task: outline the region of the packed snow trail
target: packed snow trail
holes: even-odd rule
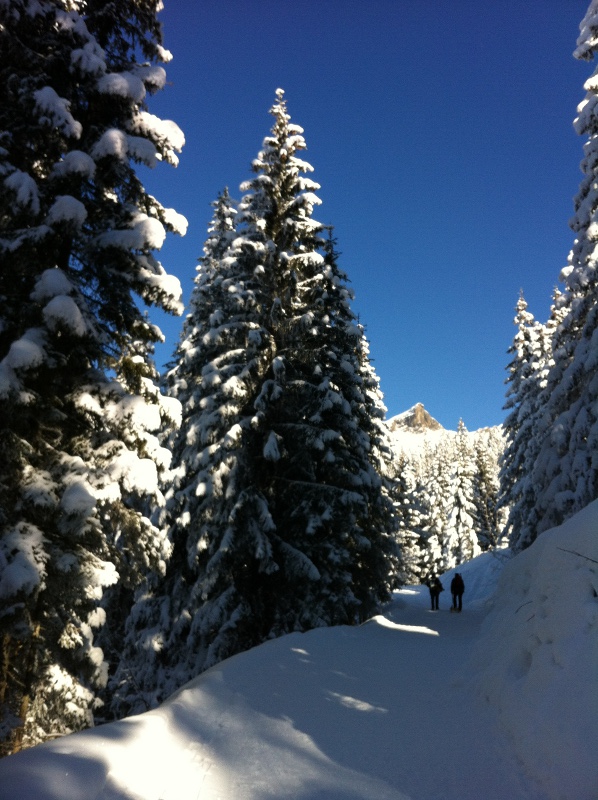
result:
[[[360,626],[320,629],[275,640],[233,658],[204,673],[155,711],[50,743],[0,761],[0,799],[5,800],[327,800],[546,800],[531,780],[524,775],[506,739],[499,733],[493,712],[475,697],[465,669],[471,644],[476,640],[483,611],[467,609],[467,592],[463,614],[449,614],[449,591],[441,594],[441,611],[428,611],[428,589],[416,587],[398,592],[382,615]]]
[[[396,727],[394,754],[397,770],[392,782],[415,800],[434,798],[477,800],[540,798],[545,796],[522,773],[510,746],[498,729],[493,711],[478,699],[472,688],[468,667],[470,648],[477,639],[484,611],[467,609],[467,593],[464,599],[464,613],[448,613],[451,600],[448,590],[441,594],[439,612],[430,612],[428,591],[418,587],[401,591],[384,616],[392,623],[408,626],[394,653],[397,688],[396,704],[392,713]],[[434,631],[434,635],[414,635],[420,625]]]

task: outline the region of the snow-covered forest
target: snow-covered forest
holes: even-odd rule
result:
[[[391,469],[395,515],[398,529],[396,534],[401,556],[401,567],[395,576],[397,585],[423,582],[433,574],[441,574],[473,558],[482,552],[504,547],[507,543],[504,538],[507,509],[502,506],[500,495],[500,464],[504,446],[502,426],[469,432],[461,420],[456,431],[447,431],[419,404],[412,409],[387,421],[393,455]]]
[[[239,187],[214,187],[213,217],[200,252],[191,302],[183,309],[180,283],[157,259],[167,235],[184,235],[188,221],[145,190],[138,165],[163,169],[177,165],[185,136],[176,123],[151,113],[152,96],[165,87],[169,59],[157,17],[161,0],[0,0],[0,638],[0,755],[6,756],[72,732],[155,708],[185,684],[226,659],[286,635],[367,622],[392,600],[394,590],[464,566],[483,553],[522,557],[539,536],[572,518],[598,498],[598,244],[598,77],[589,77],[574,126],[584,139],[583,180],[575,201],[574,242],[546,323],[533,319],[521,294],[509,356],[504,428],[469,432],[461,421],[456,432],[409,447],[386,412],[364,325],[352,309],[353,296],[333,228],[313,217],[321,201],[313,167],[304,159],[305,131],[292,120],[283,89],[277,89],[270,111],[272,125]],[[154,308],[182,317],[180,336],[162,373],[152,355],[163,335],[151,317]],[[598,47],[598,0],[592,0],[581,26],[575,57],[591,61]],[[585,582],[588,604],[596,604],[596,582]],[[585,552],[585,568],[594,574],[594,558]]]

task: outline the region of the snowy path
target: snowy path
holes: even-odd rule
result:
[[[391,782],[415,800],[427,798],[444,798],[448,800],[513,800],[525,798],[538,800],[545,796],[523,776],[509,745],[498,730],[492,711],[478,700],[472,691],[467,668],[469,651],[479,633],[484,612],[465,609],[462,614],[454,614],[442,609],[451,603],[447,591],[441,596],[441,611],[428,611],[427,590],[411,593],[407,589],[385,614],[389,621],[409,627],[394,650],[395,675],[399,689],[392,712],[397,728],[394,739],[396,770]],[[438,634],[417,636],[412,631],[419,626],[425,626]]]
[[[275,640],[230,660],[204,674],[156,711],[40,746],[0,762],[0,800],[324,800],[546,800],[531,781],[525,778],[507,742],[498,731],[491,711],[476,701],[463,668],[470,648],[478,635],[482,614],[466,607],[462,615],[428,611],[427,590],[413,589],[400,592],[384,614],[359,627],[320,629]]]

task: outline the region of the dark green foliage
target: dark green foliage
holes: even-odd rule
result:
[[[298,157],[305,144],[300,127],[291,124],[281,91],[272,110],[274,126],[253,166],[255,177],[241,187],[245,193],[234,218],[227,193],[220,197],[198,272],[189,315],[166,382],[183,406],[183,423],[172,439],[175,470],[164,516],[175,548],[164,581],[150,585],[133,610],[116,702],[118,713],[153,703],[212,664],[272,637],[324,625],[351,624],[366,619],[389,595],[390,576],[394,571],[393,507],[381,475],[386,446],[378,382],[370,364],[364,334],[351,309],[351,295],[326,228],[312,218],[318,186],[304,175],[312,168]]]
[[[0,705],[8,722],[0,733],[3,753],[88,724],[98,703],[96,693],[106,683],[107,667],[94,635],[105,619],[101,603],[104,588],[119,579],[132,587],[149,568],[160,570],[169,547],[145,515],[141,497],[150,495],[160,503],[157,476],[168,460],[155,439],[167,411],[156,388],[150,350],[161,335],[139,309],[144,304],[156,304],[170,311],[179,311],[178,288],[152,254],[177,218],[146,193],[134,170],[134,161],[152,164],[158,155],[174,164],[183,137],[175,126],[150,119],[145,110],[145,97],[163,83],[163,68],[137,63],[139,48],[150,58],[161,57],[155,2],[116,3],[9,0],[0,4],[0,404],[0,440],[4,457],[0,466],[0,625],[4,656],[0,673]]]

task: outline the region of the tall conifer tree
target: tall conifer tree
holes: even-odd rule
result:
[[[448,494],[449,498],[448,519],[444,546],[449,567],[457,566],[479,554],[480,549],[477,541],[473,481],[473,462],[472,453],[465,424],[460,419],[454,443],[451,461],[452,465],[450,473]]]
[[[557,299],[556,316],[557,326],[552,339],[552,363],[546,375],[546,385],[541,397],[542,411],[538,452],[533,471],[535,502],[530,516],[531,530],[523,547],[543,531],[560,523],[598,497],[598,353],[598,281],[596,270],[598,253],[598,71],[584,84],[587,94],[580,106],[574,123],[576,131],[587,138],[581,167],[584,177],[575,200],[575,214],[570,224],[576,236],[566,267],[561,275],[566,291]],[[592,1],[581,24],[575,57],[593,61],[598,45],[598,2]]]
[[[499,469],[498,462],[504,446],[504,441],[501,435],[493,435],[491,428],[486,436],[479,437],[475,440],[473,453],[474,467],[473,486],[474,490],[473,501],[475,508],[476,533],[478,542],[483,551],[495,549],[500,545],[503,538],[507,515],[506,510],[499,505]]]
[[[400,559],[399,571],[396,577],[396,586],[419,583],[427,573],[422,574],[422,549],[425,545],[422,517],[424,506],[416,492],[417,484],[413,463],[403,451],[393,460],[392,469],[392,496],[395,508],[395,515],[397,527],[397,541],[399,545]]]
[[[170,545],[143,512],[142,498],[161,504],[158,476],[170,459],[156,437],[175,405],[162,401],[150,359],[153,344],[162,335],[139,308],[152,303],[172,312],[180,311],[178,280],[168,276],[154,254],[168,230],[184,231],[184,219],[149,196],[135,173],[134,162],[152,166],[160,160],[175,164],[184,137],[174,123],[157,119],[147,111],[146,98],[165,84],[165,71],[157,62],[168,60],[156,16],[160,0],[123,0],[122,4],[93,0],[4,0],[0,5],[0,429],[0,636],[3,648],[0,676],[3,752],[90,724],[98,690],[106,683],[107,665],[93,633],[106,618],[101,603],[104,588],[120,579],[132,587],[148,569],[163,569]]]
[[[291,122],[281,89],[271,110],[275,123],[253,165],[254,177],[246,182],[232,231],[232,216],[221,198],[197,277],[188,320],[168,380],[172,394],[183,401],[183,422],[173,441],[175,479],[165,512],[175,551],[164,582],[140,600],[131,617],[125,670],[120,674],[119,712],[135,708],[140,699],[149,705],[212,664],[275,636],[319,626],[362,621],[389,595],[390,577],[394,569],[393,508],[382,478],[382,460],[387,449],[383,431],[384,410],[363,331],[350,307],[352,296],[335,249],[322,224],[313,219],[319,186],[307,176],[313,168],[299,156],[305,145],[302,129]]]
[[[536,421],[540,400],[541,384],[541,371],[544,359],[542,327],[527,309],[527,303],[521,293],[516,306],[515,324],[517,329],[513,342],[508,352],[512,354],[512,359],[508,367],[507,388],[505,408],[509,411],[504,424],[506,443],[501,459],[500,482],[500,505],[509,511],[506,533],[512,540],[516,538],[523,541],[529,538],[529,512],[533,506],[534,496],[531,474],[537,449],[537,432]]]

